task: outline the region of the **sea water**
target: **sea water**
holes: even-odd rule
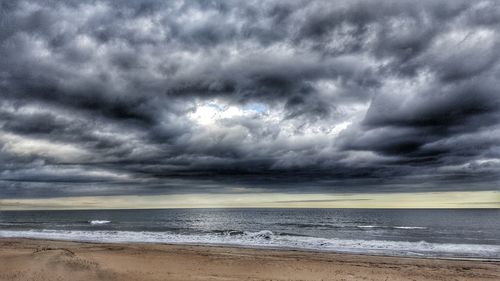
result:
[[[119,242],[221,245],[266,248],[278,248],[401,256],[495,259],[500,259],[500,210],[472,209],[427,209],[423,210],[389,209],[206,209],[155,209],[153,210],[100,210],[44,211],[0,211],[0,237],[18,237],[112,243]]]

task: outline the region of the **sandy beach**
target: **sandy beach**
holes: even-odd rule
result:
[[[278,250],[251,249],[224,247],[147,244],[102,244],[24,239],[0,239],[0,280],[31,280],[35,281],[50,280],[210,280],[500,280],[500,262],[403,258]]]

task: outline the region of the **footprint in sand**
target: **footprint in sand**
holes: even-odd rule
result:
[[[38,268],[32,268],[32,276],[37,277],[33,280],[51,280],[55,277],[55,280],[99,280],[104,276],[108,276],[111,274],[106,270],[102,270],[97,262],[80,257],[69,249],[61,248],[42,248],[34,251],[33,254],[33,258],[37,260],[40,267]]]

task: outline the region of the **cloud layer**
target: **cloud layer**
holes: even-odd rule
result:
[[[9,1],[0,3],[0,198],[14,198],[104,195],[193,193],[290,192],[402,192],[497,189],[500,179],[500,2],[490,1],[275,1]]]

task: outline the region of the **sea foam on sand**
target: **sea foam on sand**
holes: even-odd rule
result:
[[[282,248],[353,253],[401,256],[468,258],[495,259],[500,259],[500,245],[470,244],[432,243],[422,241],[418,242],[373,240],[366,240],[332,239],[281,234],[276,234],[268,230],[253,232],[244,232],[235,234],[229,233],[183,234],[164,232],[132,231],[107,231],[103,230],[93,231],[71,230],[31,230],[27,231],[7,230],[0,230],[0,237],[19,238],[29,238],[78,241],[110,243],[125,243],[129,242],[146,243],[191,244],[218,245],[227,245],[264,248]]]

